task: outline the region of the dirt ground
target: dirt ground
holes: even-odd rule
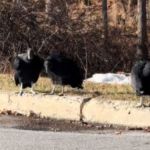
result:
[[[61,131],[70,132],[74,132],[91,133],[95,133],[99,134],[106,133],[114,133],[119,134],[123,132],[135,131],[139,130],[138,131],[150,132],[150,129],[148,128],[135,128],[120,126],[109,124],[95,124],[77,121],[58,120],[47,118],[40,118],[36,116],[35,117],[33,113],[33,116],[28,117],[18,114],[11,114],[11,112],[7,111],[9,112],[2,112],[0,115],[0,127],[13,128],[25,130],[35,130],[44,131],[63,132]]]

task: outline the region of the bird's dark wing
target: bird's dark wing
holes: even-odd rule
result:
[[[145,65],[143,69],[143,76],[147,78],[150,78],[150,62],[148,60],[147,63]]]
[[[44,66],[43,67],[44,63],[44,60],[38,56],[34,56],[33,60],[32,60],[30,68],[31,68],[31,76],[33,80],[33,82],[36,82],[39,76],[39,75],[41,72]]]
[[[18,73],[15,73],[14,78],[15,84],[18,85],[19,83]]]
[[[144,80],[143,72],[144,66],[145,68],[146,61],[137,61],[132,68],[131,73],[131,82],[133,87],[139,96],[140,94],[140,92],[143,91],[143,86],[144,88],[143,83],[143,78]]]
[[[70,86],[75,87],[82,88],[82,84],[84,76],[82,70],[80,66],[70,58],[68,58],[59,54],[54,54],[56,55],[50,55],[46,60],[44,64],[46,71],[48,74],[52,79],[53,80],[61,80],[60,84],[67,85],[72,85]]]
[[[28,69],[28,66],[29,62],[26,62],[19,57],[17,57],[14,59],[13,66],[14,70],[20,70],[24,69],[24,71],[27,67]]]

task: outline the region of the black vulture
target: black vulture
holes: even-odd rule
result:
[[[70,58],[67,57],[61,53],[57,52],[52,52],[47,58],[44,63],[44,65],[46,72],[51,79],[53,84],[53,88],[52,89],[51,94],[54,94],[54,92],[56,85],[62,85],[62,90],[60,94],[58,95],[63,95],[64,93],[64,87],[65,85],[69,85],[74,88],[83,88],[82,85],[84,78],[84,72],[82,68],[74,61]]]
[[[14,76],[15,84],[18,85],[19,83],[20,87],[20,90],[19,95],[22,95],[23,93],[23,89],[27,87],[31,87],[31,91],[34,95],[35,93],[33,89],[33,84],[36,83],[39,77],[40,73],[44,67],[44,60],[33,52],[29,47],[27,50],[27,53],[18,54],[14,59],[13,62]]]
[[[131,82],[133,87],[135,91],[137,96],[140,96],[140,102],[137,106],[139,107],[144,106],[143,101],[143,96],[146,95],[150,95],[150,60],[147,58],[141,57],[143,58],[141,58],[135,62],[132,68],[131,73]],[[146,48],[147,47],[138,46],[138,49]]]

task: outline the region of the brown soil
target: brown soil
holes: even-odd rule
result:
[[[117,134],[121,133],[122,132],[134,130],[135,131],[139,130],[143,130],[149,132],[149,129],[139,128],[131,128],[120,126],[113,125],[109,124],[94,124],[83,122],[76,121],[58,120],[47,118],[41,118],[34,116],[27,117],[19,114],[11,114],[11,112],[2,112],[0,116],[0,127],[13,128],[25,130],[34,130],[60,132],[64,131],[67,132],[81,132],[96,133],[100,134],[103,133],[114,132]]]

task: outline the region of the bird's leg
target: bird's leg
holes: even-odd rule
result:
[[[140,101],[136,106],[137,108],[144,107],[145,106],[143,102],[143,96],[140,96]]]
[[[21,96],[22,96],[23,92],[23,83],[21,83],[20,86],[20,90],[18,95]]]
[[[57,95],[62,96],[64,95],[64,86],[62,86],[62,89],[60,93]]]
[[[34,83],[31,83],[31,92],[34,96],[36,93],[34,90]]]
[[[55,91],[56,85],[54,83],[51,91],[50,94],[51,95],[53,95]]]

